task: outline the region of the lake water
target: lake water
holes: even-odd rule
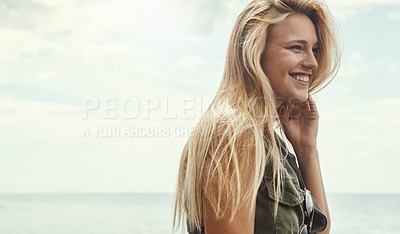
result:
[[[167,234],[172,233],[172,194],[6,194],[1,194],[0,199],[0,234],[7,234],[129,234]],[[331,233],[345,234],[349,233],[378,234],[400,234],[400,195],[343,194],[329,194],[328,198],[332,219],[332,225]]]

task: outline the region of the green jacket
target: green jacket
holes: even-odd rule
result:
[[[266,169],[266,173],[263,181],[260,187],[256,203],[255,228],[255,234],[276,234],[298,234],[300,228],[304,221],[304,197],[301,191],[300,181],[299,180],[295,170],[291,167],[287,158],[282,161],[282,169],[281,180],[282,186],[281,195],[279,198],[276,220],[274,220],[274,209],[275,203],[274,192],[272,182],[272,173],[268,166]]]
[[[304,213],[305,209],[304,198],[305,185],[300,170],[297,165],[295,156],[287,151],[284,143],[281,141],[280,148],[281,158],[281,180],[282,186],[281,195],[279,198],[276,219],[274,219],[274,212],[275,202],[274,191],[272,183],[272,170],[271,166],[267,164],[265,171],[265,175],[259,190],[256,202],[255,229],[254,234],[298,234],[304,222]],[[313,198],[314,210],[313,223],[311,233],[314,233],[322,231],[326,228],[327,222],[326,216],[323,213],[316,201]]]
[[[303,192],[305,188],[302,176],[300,170],[297,166],[295,156],[290,153],[286,155],[285,149],[281,147],[281,174],[281,180],[282,186],[281,195],[279,199],[278,208],[276,219],[274,219],[274,209],[275,203],[274,192],[272,184],[272,171],[271,166],[267,164],[264,177],[258,192],[256,203],[255,225],[254,234],[298,234],[300,228],[304,222],[304,212],[305,208]],[[313,199],[314,205],[314,218],[311,233],[314,233],[322,231],[326,228],[327,220],[317,203]],[[205,234],[203,227],[201,231],[187,231],[191,234]]]

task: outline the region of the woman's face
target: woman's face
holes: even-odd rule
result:
[[[267,49],[262,60],[262,67],[265,73],[268,77],[277,99],[277,106],[287,102],[295,103],[307,101],[308,96],[308,89],[317,68],[318,64],[315,57],[317,52],[318,44],[318,40],[316,34],[314,25],[310,19],[305,15],[300,13],[292,13],[282,22],[274,26],[273,34],[271,39],[267,45]]]

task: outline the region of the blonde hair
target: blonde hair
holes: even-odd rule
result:
[[[256,202],[255,198],[264,175],[266,163],[271,163],[272,169],[273,181],[276,199],[280,196],[280,156],[274,129],[274,125],[279,124],[279,117],[275,103],[275,96],[268,79],[261,66],[261,60],[273,32],[274,25],[281,22],[290,14],[294,12],[299,12],[308,16],[314,24],[319,42],[319,52],[317,59],[319,65],[316,75],[309,87],[309,92],[314,93],[325,87],[335,75],[338,68],[340,55],[335,36],[334,23],[326,6],[319,1],[307,0],[254,0],[240,14],[236,21],[230,38],[222,80],[216,96],[192,133],[185,146],[182,153],[176,190],[174,217],[174,227],[178,228],[185,217],[189,230],[201,230],[203,223],[203,200],[207,199],[214,213],[216,218],[229,217],[231,222],[243,201],[252,199],[252,208]],[[275,215],[278,208],[276,202]]]

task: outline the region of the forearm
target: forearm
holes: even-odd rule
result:
[[[306,148],[308,149],[301,148],[295,149],[296,154],[299,162],[299,166],[307,189],[310,190],[313,196],[326,216],[328,221],[327,227],[323,233],[330,233],[330,227],[331,223],[329,211],[327,201],[326,195],[323,183],[322,175],[320,166],[318,150],[314,147],[312,148]]]

